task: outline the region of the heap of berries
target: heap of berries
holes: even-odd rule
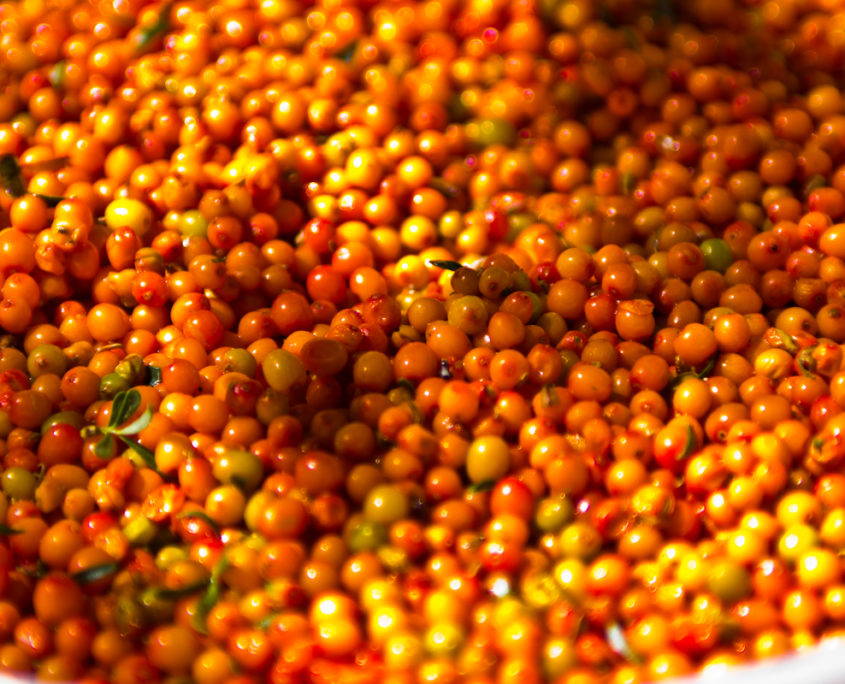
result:
[[[784,655],[845,634],[845,9],[835,0],[19,0],[0,2],[0,671],[82,684],[637,684]]]

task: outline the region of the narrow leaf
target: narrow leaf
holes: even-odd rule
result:
[[[177,517],[180,519],[194,518],[204,521],[216,531],[219,531],[219,525],[209,515],[202,511],[190,511],[182,513]]]
[[[467,492],[482,492],[491,490],[495,486],[496,482],[495,480],[485,480],[480,482],[474,483],[466,487]]]
[[[136,53],[142,53],[152,46],[155,41],[169,31],[171,25],[170,20],[171,2],[167,2],[162,5],[161,10],[156,21],[141,31],[136,48]]]
[[[0,183],[7,192],[14,197],[19,197],[25,193],[25,188],[21,168],[13,154],[5,154],[0,157]]]
[[[22,534],[23,530],[18,529],[10,527],[4,524],[0,523],[0,535],[5,535],[3,536]]]
[[[105,434],[94,446],[93,451],[97,457],[103,459],[108,458],[111,456],[113,448],[113,437],[109,434]]]
[[[228,561],[224,551],[213,569],[205,592],[198,604],[194,619],[194,625],[196,629],[202,633],[206,633],[206,619],[211,610],[219,601],[223,591],[222,576],[228,567]]]
[[[123,435],[119,434],[116,436],[128,447],[141,457],[145,464],[150,468],[157,471],[154,453],[142,445],[127,438]]]
[[[66,74],[66,62],[63,60],[54,64],[54,66],[48,71],[48,79],[53,87],[53,88],[58,89],[63,88]]]
[[[346,63],[350,63],[354,57],[356,51],[358,46],[358,41],[353,41],[347,46],[336,54],[336,57]]]
[[[456,271],[463,266],[458,262],[450,260],[429,260],[429,264],[433,266],[452,271]]]
[[[109,428],[116,428],[126,421],[129,417],[133,415],[140,405],[141,401],[140,393],[134,389],[121,391],[114,397],[112,405],[112,411],[109,424]]]
[[[119,569],[118,563],[106,563],[104,564],[96,565],[75,573],[71,575],[71,579],[83,585],[92,583],[116,573]]]
[[[38,193],[34,193],[35,196],[43,200],[48,207],[55,207],[62,201],[67,198],[61,196],[57,196],[49,195]]]
[[[702,379],[706,378],[713,369],[715,365],[716,355],[710,358],[703,368],[699,371],[694,372],[695,377]]]
[[[148,376],[148,380],[147,384],[150,386],[156,386],[162,382],[162,371],[159,367],[151,365],[147,365]]]
[[[140,416],[130,423],[122,427],[110,430],[113,434],[122,435],[130,435],[137,434],[146,428],[151,422],[153,415],[152,409],[149,406]]]
[[[679,456],[679,460],[683,460],[686,459],[693,454],[697,446],[697,439],[696,434],[691,425],[687,425],[687,441],[683,451]]]
[[[117,427],[123,420],[122,418],[124,414],[123,407],[127,399],[127,393],[124,391],[119,392],[113,397],[112,401],[110,417],[108,427]]]

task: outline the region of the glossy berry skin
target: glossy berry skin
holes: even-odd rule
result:
[[[444,2],[51,2],[20,0],[0,10],[0,672],[38,681],[229,684],[332,682],[407,684],[617,684],[669,680],[779,657],[840,637],[845,616],[842,553],[845,548],[845,123],[843,9],[829,0],[746,2]]]

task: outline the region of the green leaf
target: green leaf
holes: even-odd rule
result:
[[[697,446],[697,437],[695,432],[691,425],[687,425],[687,440],[683,451],[680,455],[678,460],[684,460],[693,454]]]
[[[228,560],[224,551],[213,569],[205,592],[198,603],[194,619],[194,625],[196,629],[202,633],[206,633],[206,619],[211,610],[217,603],[220,599],[223,589],[222,580],[222,576],[228,567]]]
[[[412,396],[416,390],[414,385],[411,381],[406,378],[401,378],[396,382],[397,388],[402,388],[409,392]]]
[[[109,428],[116,427],[124,421],[124,411],[123,407],[127,400],[128,393],[124,391],[119,392],[113,397],[112,402],[110,418],[108,425]]]
[[[14,155],[10,154],[0,155],[0,183],[7,192],[14,197],[18,197],[24,194],[26,191],[21,168]]]
[[[694,376],[700,379],[704,379],[713,369],[715,365],[716,355],[713,355],[708,361],[703,368],[699,371],[694,371]]]
[[[471,492],[482,492],[491,490],[495,486],[496,482],[495,480],[485,480],[480,482],[474,483],[466,487],[466,491]]]
[[[108,458],[112,455],[113,445],[113,437],[109,434],[104,434],[100,440],[94,445],[93,451],[97,457],[103,459]]]
[[[71,578],[79,584],[89,584],[109,576],[117,572],[120,566],[116,563],[106,563],[93,566],[72,574]]]
[[[170,14],[173,2],[167,2],[162,5],[160,12],[156,21],[142,30],[136,46],[136,53],[141,53],[150,48],[157,39],[161,37],[169,31],[171,26],[170,19]]]
[[[190,511],[179,514],[178,519],[194,518],[202,520],[211,526],[214,530],[219,531],[219,525],[209,515],[202,511]]]
[[[152,365],[148,365],[146,366],[148,373],[148,380],[147,384],[150,386],[156,386],[162,382],[162,371],[159,367]]]
[[[120,428],[111,429],[110,432],[117,435],[130,435],[137,434],[146,428],[150,423],[153,416],[152,408],[148,407],[140,416],[130,423]]]
[[[21,534],[25,531],[19,529],[13,528],[1,523],[0,524],[0,535],[4,535],[4,536]]]
[[[48,78],[53,88],[58,89],[63,87],[66,73],[66,62],[63,60],[55,63],[48,73]]]
[[[358,41],[353,41],[347,46],[341,50],[336,54],[336,57],[346,63],[350,63],[354,57],[356,51],[358,46]]]
[[[142,445],[127,438],[121,434],[117,434],[118,439],[133,451],[140,456],[146,465],[153,470],[157,470],[153,452]]]
[[[686,371],[679,374],[672,379],[671,383],[671,387],[673,390],[682,384],[685,380],[696,377],[695,373],[688,371]]]
[[[60,196],[47,195],[39,193],[32,193],[37,197],[43,200],[48,207],[55,207],[62,201],[67,198]]]
[[[459,262],[448,260],[429,260],[429,264],[433,266],[452,271],[456,271],[463,266]]]
[[[112,413],[110,418],[109,427],[112,428],[119,426],[135,413],[141,403],[141,397],[139,392],[134,389],[120,391],[113,399],[112,409]]]

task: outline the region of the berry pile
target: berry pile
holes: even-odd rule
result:
[[[836,0],[6,0],[0,14],[0,670],[60,681],[183,684],[637,684],[779,655],[845,634],[845,95],[845,8]]]

